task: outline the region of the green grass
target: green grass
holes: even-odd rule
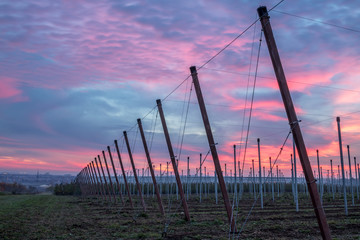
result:
[[[69,196],[39,195],[0,195],[0,239],[20,239],[124,239],[165,239],[161,237],[168,222],[167,239],[228,239],[228,232],[229,228],[225,211],[221,199],[217,206],[212,198],[204,200],[201,205],[195,196],[188,201],[189,210],[191,218],[190,222],[185,222],[180,203],[174,206],[164,218],[160,215],[155,198],[145,198],[148,210],[144,213],[138,199],[134,197],[135,211],[128,204],[124,207],[119,204],[115,205],[93,199],[85,199]],[[274,203],[269,199],[265,200],[270,203],[262,210],[257,204],[253,210],[244,229],[241,234],[240,239],[320,239],[320,234],[310,201],[304,197],[300,203],[300,212],[296,213],[294,207],[288,203],[292,200],[288,195],[278,199]],[[342,202],[338,200],[330,204],[338,207],[325,208],[328,220],[334,239],[359,239],[360,225],[360,201],[354,206],[349,206],[349,217],[343,214]],[[252,197],[246,196],[240,203],[239,209],[238,226],[243,223],[253,201]]]
[[[72,197],[61,197],[49,195],[8,195],[4,196],[0,196],[0,239],[66,239],[69,233],[66,224],[66,215],[72,213],[76,214],[78,206],[69,204],[71,200],[76,200]]]

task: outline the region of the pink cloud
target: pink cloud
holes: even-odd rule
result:
[[[19,88],[18,90],[18,80],[14,79],[15,78],[4,77],[0,77],[0,99],[3,98],[13,98],[18,96],[22,94],[22,92]]]

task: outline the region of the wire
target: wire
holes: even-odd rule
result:
[[[226,45],[219,51],[203,64],[196,70],[199,70],[201,69],[209,63],[225,50],[231,45],[239,38],[248,31],[251,27],[255,25],[256,23],[260,18],[259,16],[255,21],[250,24],[245,30],[238,35]],[[274,9],[284,1],[286,0],[281,0],[269,10],[267,11],[270,12]]]
[[[253,89],[249,113],[248,127],[247,129],[245,145],[243,161],[243,167],[242,165],[243,170],[242,171],[244,170],[244,166],[245,164],[247,147],[248,143],[248,139],[250,130],[250,126],[252,113],[254,99],[255,91],[257,76],[259,62],[261,46],[262,38],[262,30],[261,33],[259,43],[257,59],[256,67],[255,72],[255,76],[253,85]]]
[[[306,85],[315,86],[325,88],[327,88],[339,90],[353,92],[360,93],[360,91],[351,89],[340,88],[336,87],[327,86],[316,84],[307,83],[296,81],[287,80],[287,82],[289,82]],[[204,69],[221,72],[225,72],[227,73],[239,75],[248,76],[249,74],[238,72],[225,70],[221,69],[205,68]],[[264,76],[259,76],[259,75],[256,77],[261,78],[276,80],[274,79],[276,78]],[[253,76],[255,75],[250,75]]]
[[[187,108],[186,112],[184,125],[183,132],[182,134],[180,147],[178,159],[180,162],[180,160],[182,149],[184,138],[185,132],[188,116],[189,109],[191,97],[192,90],[193,84],[191,83],[190,91],[188,101]]]
[[[279,152],[278,153],[276,158],[270,169],[271,172],[272,170],[280,156],[289,137],[292,132],[293,128],[297,125],[295,123],[292,128],[291,128],[284,141],[281,147]],[[240,231],[239,229],[238,237],[237,237],[238,239],[247,222],[257,201],[259,197],[259,194],[257,194],[255,199],[245,219],[243,224],[242,225]],[[269,173],[264,181],[265,184],[268,180],[270,173]],[[261,172],[261,169],[260,170]]]
[[[319,23],[342,29],[358,33],[360,33],[360,30],[355,29],[338,25],[322,21],[310,18],[297,15],[280,11],[274,10],[273,11],[275,12],[290,16],[302,19]]]

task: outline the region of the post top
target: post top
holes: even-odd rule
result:
[[[191,74],[192,73],[196,73],[196,66],[191,66],[190,69]]]
[[[260,18],[265,17],[269,17],[268,12],[266,6],[262,6],[258,7],[257,11]]]
[[[123,131],[123,134],[126,135],[128,133],[125,131]]]
[[[138,117],[137,122],[140,123],[141,121],[140,117],[139,119]]]
[[[156,102],[157,104],[161,104],[161,100],[159,99],[157,99]]]
[[[338,117],[340,116],[336,117],[336,121],[339,122],[340,122],[340,117]]]

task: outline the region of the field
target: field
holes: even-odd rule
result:
[[[168,197],[164,196],[164,204],[166,209],[170,206],[171,210],[167,212],[166,217],[162,217],[157,210],[157,204],[152,197],[146,199],[148,209],[146,213],[139,208],[132,210],[128,207],[121,207],[121,204],[110,204],[94,198],[88,199],[71,196],[37,195],[1,195],[0,200],[0,239],[225,239],[229,238],[226,214],[221,199],[216,206],[214,196],[210,198],[204,198],[200,205],[198,198],[194,196],[188,201],[191,221],[187,222],[183,220],[182,207],[175,198],[169,204]],[[300,195],[300,211],[296,213],[291,194],[285,194],[275,199],[274,203],[267,197],[264,203],[264,209],[260,210],[258,202],[250,215],[245,227],[241,233],[235,235],[240,239],[321,239],[314,213],[309,200],[306,195]],[[349,215],[345,216],[339,195],[334,202],[330,196],[324,195],[324,202],[325,210],[333,239],[360,239],[360,215],[359,200],[353,207],[349,201]],[[240,201],[238,223],[239,229],[253,202],[252,196],[247,196]]]

